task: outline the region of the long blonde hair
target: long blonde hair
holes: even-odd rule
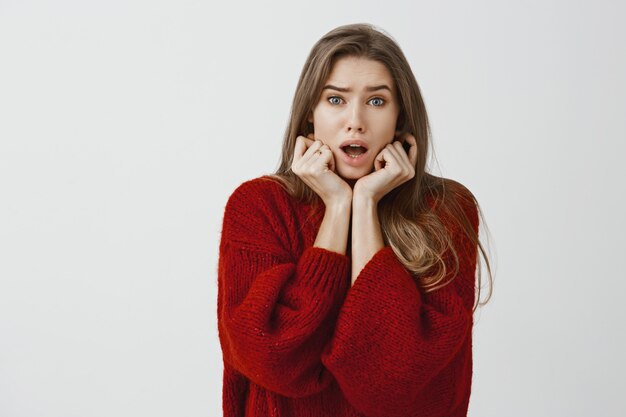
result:
[[[380,200],[378,206],[379,218],[385,244],[391,247],[401,262],[416,278],[418,285],[427,293],[449,284],[443,280],[449,275],[453,279],[459,269],[457,250],[468,250],[468,248],[454,248],[453,241],[433,208],[427,204],[426,199],[431,197],[436,206],[456,220],[474,244],[478,245],[488,268],[490,281],[489,297],[481,304],[480,299],[481,279],[479,256],[477,252],[478,278],[478,305],[486,304],[492,295],[493,278],[490,265],[483,247],[466,214],[468,204],[474,204],[483,217],[477,201],[468,189],[456,181],[435,176],[425,171],[430,141],[430,130],[425,105],[413,73],[399,46],[388,36],[370,24],[350,24],[331,30],[314,45],[305,63],[295,91],[289,122],[285,132],[281,158],[278,170],[268,177],[281,183],[288,192],[298,199],[320,208],[321,200],[291,169],[297,136],[313,132],[313,126],[308,119],[321,94],[324,85],[334,64],[340,57],[351,56],[362,57],[380,62],[386,66],[396,84],[400,109],[396,130],[411,132],[416,139],[418,151],[414,177],[390,192]],[[450,253],[455,263],[455,272],[446,271],[445,253]]]

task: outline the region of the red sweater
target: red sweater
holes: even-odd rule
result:
[[[351,287],[351,261],[349,256],[312,246],[323,218],[323,210],[309,218],[309,205],[296,201],[278,184],[261,178],[245,182],[234,191],[226,204],[219,253],[218,276],[218,327],[224,362],[223,391],[223,417],[263,416],[284,417],[316,416],[349,417],[392,417],[467,416],[472,376],[472,336],[475,270],[477,249],[454,222],[442,217],[458,251],[460,267],[457,277],[444,288],[425,294],[389,246],[373,255]],[[478,230],[477,207],[464,207],[474,229]],[[450,257],[445,257],[448,269],[454,268]]]

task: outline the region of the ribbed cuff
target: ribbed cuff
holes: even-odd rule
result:
[[[411,274],[398,259],[391,247],[385,246],[373,255],[371,259],[367,262],[359,274],[352,288],[358,290],[364,290],[360,287],[388,287],[399,281],[403,284],[415,285]]]
[[[303,280],[316,292],[321,294],[330,292],[335,293],[342,289],[347,288],[351,262],[349,258],[345,255],[322,248],[313,246],[304,250],[297,265],[297,272],[308,279]]]

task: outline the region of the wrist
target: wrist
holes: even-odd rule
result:
[[[325,202],[326,211],[343,212],[350,209],[352,204],[352,195],[344,197],[336,197],[332,199]]]
[[[349,212],[352,207],[352,199],[339,199],[331,201],[325,203],[326,209],[326,213],[335,213],[339,214],[342,213]]]
[[[352,190],[352,197],[353,201],[366,201],[370,202],[372,201],[377,204],[381,198],[376,191],[368,188],[358,181],[357,181]]]
[[[376,207],[380,199],[375,196],[371,194],[355,190],[352,197],[352,204],[355,208],[356,206],[361,207],[372,207],[370,206]]]

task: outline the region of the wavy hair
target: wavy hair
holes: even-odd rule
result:
[[[456,181],[432,175],[425,171],[430,143],[430,129],[426,109],[419,87],[408,62],[400,48],[392,38],[373,25],[365,24],[351,24],[335,28],[322,37],[313,47],[304,65],[297,85],[285,134],[279,166],[275,172],[267,177],[277,181],[294,197],[319,208],[322,200],[300,178],[291,171],[296,138],[313,132],[313,126],[308,119],[320,97],[324,85],[337,59],[348,56],[360,57],[377,61],[385,65],[396,85],[400,110],[396,130],[410,132],[416,139],[418,151],[414,177],[391,191],[380,200],[378,206],[379,219],[385,244],[391,247],[401,262],[414,276],[419,286],[427,293],[447,285],[456,276],[459,269],[458,250],[472,250],[472,248],[455,248],[452,237],[445,228],[439,216],[443,214],[452,217],[473,243],[481,249],[477,252],[478,288],[474,306],[486,304],[492,296],[493,280],[490,264],[483,246],[466,213],[478,211],[484,220],[483,214],[474,195],[465,187]],[[480,253],[485,260],[489,274],[489,295],[484,302],[480,303],[481,280]],[[447,256],[451,256],[455,266],[454,271],[447,271],[445,260]],[[432,206],[426,200],[435,201]],[[476,209],[468,208],[473,203]]]

